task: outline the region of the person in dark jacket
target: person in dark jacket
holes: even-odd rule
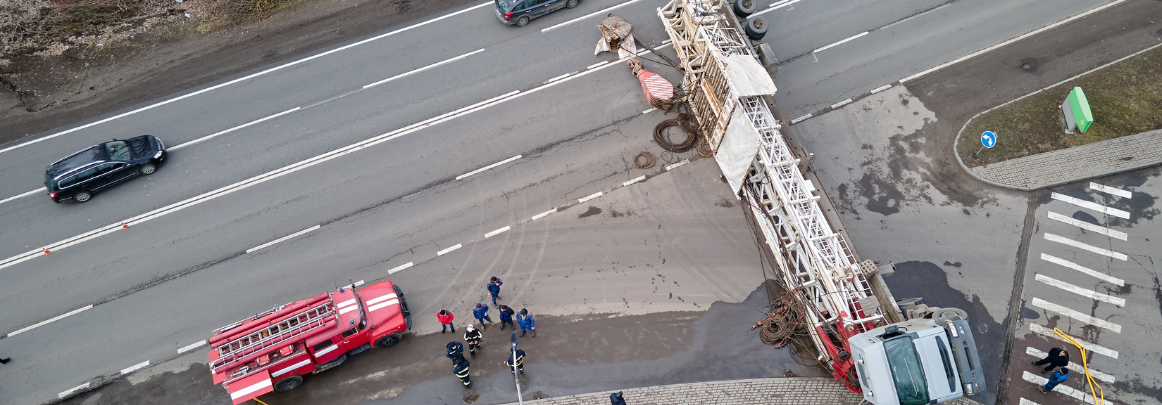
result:
[[[509,307],[505,305],[499,305],[498,307],[499,317],[502,323],[501,330],[504,330],[506,324],[516,329],[516,327],[513,321],[514,310]]]
[[[520,337],[524,337],[528,331],[532,333],[532,337],[536,337],[535,325],[535,321],[534,316],[528,313],[527,309],[522,308],[519,312],[517,316],[517,322],[519,323],[521,331]]]
[[[1060,367],[1067,367],[1069,363],[1069,355],[1068,351],[1060,348],[1052,348],[1049,352],[1047,357],[1038,361],[1032,362],[1032,364],[1038,366],[1048,364],[1041,372],[1043,374],[1050,371],[1055,368]]]
[[[8,363],[11,359],[12,358],[0,358],[0,364],[4,364]]]
[[[503,283],[499,278],[495,277],[491,277],[489,284],[486,287],[491,296],[493,304],[497,306],[497,300],[499,297],[500,287]]]
[[[1047,395],[1051,391],[1058,385],[1063,382],[1068,378],[1069,374],[1069,369],[1062,367],[1055,372],[1051,374],[1049,380],[1041,389],[1042,393]]]
[[[623,392],[617,392],[610,395],[611,405],[627,405],[623,397]]]
[[[521,349],[515,349],[515,360],[514,358],[514,353],[511,349],[507,357],[504,364],[509,368],[510,372],[516,373],[512,369],[515,361],[515,366],[518,371],[522,374],[524,373],[523,360],[525,356],[525,352]]]
[[[482,329],[486,327],[484,321],[491,323],[495,323],[491,319],[488,314],[489,307],[483,303],[477,303],[473,310],[473,315],[476,320],[481,324]]]
[[[453,370],[454,373],[459,379],[465,388],[470,388],[471,385],[469,369],[470,364],[469,361],[460,356],[459,361],[455,362]]]
[[[466,333],[464,334],[464,338],[467,343],[471,357],[475,359],[476,355],[475,354],[476,348],[480,346],[483,342],[483,338],[482,334],[480,330],[476,330],[471,324],[466,327]]]
[[[460,342],[452,341],[447,344],[446,349],[446,357],[452,360],[454,365],[458,359],[463,359],[463,346]]]
[[[442,334],[446,332],[450,326],[452,332],[455,333],[454,325],[452,325],[454,315],[449,311],[443,309],[438,312],[437,317],[442,326]]]

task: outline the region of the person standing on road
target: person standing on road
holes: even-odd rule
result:
[[[498,307],[499,317],[502,323],[501,330],[504,330],[506,324],[511,326],[515,331],[516,327],[513,322],[513,316],[515,312],[511,308],[506,305],[499,305]]]
[[[481,324],[482,330],[486,327],[483,321],[487,321],[490,323],[494,323],[491,319],[488,314],[489,307],[483,303],[477,303],[473,310],[473,315],[476,320]]]
[[[480,330],[476,330],[471,324],[466,327],[466,333],[464,334],[464,338],[467,343],[470,354],[474,360],[476,356],[475,350],[482,344],[483,340],[482,332]]]
[[[1069,351],[1059,348],[1051,348],[1047,357],[1038,361],[1032,362],[1033,365],[1038,366],[1048,364],[1040,373],[1043,374],[1057,367],[1067,367],[1069,363]]]
[[[523,360],[525,356],[525,352],[521,349],[515,349],[515,357],[514,355],[514,351],[511,350],[504,363],[515,376],[516,371],[513,371],[514,363],[517,370],[522,374],[524,373]]]
[[[455,364],[458,359],[463,359],[463,345],[456,341],[452,341],[447,344],[446,349],[446,357],[450,359]]]
[[[0,364],[4,364],[8,363],[11,359],[12,358],[0,358]]]
[[[489,284],[486,287],[491,296],[493,304],[497,306],[497,300],[499,297],[500,287],[503,283],[499,278],[495,277],[491,277]]]
[[[1046,395],[1051,391],[1058,385],[1063,382],[1068,378],[1069,374],[1069,369],[1062,367],[1055,372],[1051,374],[1048,382],[1041,388],[1041,392]]]
[[[627,405],[623,397],[623,392],[619,392],[610,394],[611,405]]]
[[[535,325],[535,321],[534,316],[528,313],[527,309],[522,308],[517,316],[517,322],[519,323],[521,331],[520,337],[524,337],[528,331],[532,333],[532,337],[536,337]]]
[[[461,355],[454,364],[453,372],[459,379],[465,388],[470,388],[471,385],[469,369],[470,364],[468,360],[464,359]]]
[[[451,312],[443,309],[438,312],[437,317],[438,321],[442,324],[442,334],[446,333],[447,329],[450,327],[452,332],[455,333],[454,325],[452,323],[454,316]]]

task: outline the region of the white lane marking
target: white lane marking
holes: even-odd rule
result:
[[[503,227],[487,233],[486,232],[485,237],[486,239],[499,234],[507,231],[510,230],[510,226],[505,226]]]
[[[567,21],[545,28],[540,31],[546,32],[560,27],[566,25],[597,15],[607,13],[612,10],[626,6],[640,1],[642,0],[630,0],[630,1],[617,5],[601,10]]]
[[[1019,405],[1042,405],[1027,399],[1023,397],[1021,397],[1019,403]]]
[[[389,275],[403,270],[409,268],[413,266],[413,262],[408,262],[408,263],[401,265],[389,270],[388,273]]]
[[[890,85],[892,84],[886,84],[886,85],[873,89],[872,89],[870,93],[873,94],[887,90],[894,86]]]
[[[689,163],[689,160],[685,159],[681,161],[667,166],[666,166],[665,170],[669,171],[686,164]]]
[[[1089,368],[1090,375],[1096,379],[1109,383],[1114,383],[1116,379],[1112,375]],[[1048,353],[1031,347],[1027,347],[1026,354],[1039,358],[1044,358],[1048,356]],[[1086,372],[1084,365],[1073,362],[1069,362],[1068,369],[1083,374]]]
[[[589,66],[585,69],[591,69],[605,65],[610,63],[610,62],[606,60],[607,61],[602,61]]]
[[[121,370],[120,374],[125,375],[146,367],[151,363],[148,360],[143,362]]]
[[[622,183],[623,187],[631,185],[640,181],[645,180],[646,177],[647,176],[643,175],[638,177]]]
[[[270,68],[256,73],[238,78],[164,101],[143,107],[97,121],[9,147],[0,150],[1,154],[22,147],[84,129],[168,104],[245,81],[312,60],[371,42],[461,14],[495,4],[490,1],[462,10],[383,34],[327,51]]]
[[[537,220],[554,213],[558,210],[554,208],[549,210],[533,216],[531,218],[533,221]]]
[[[831,105],[831,108],[834,109],[841,107],[848,104],[852,103],[853,100],[850,98],[844,100],[837,103]]]
[[[570,72],[572,73],[567,73],[550,79],[544,82],[543,83],[543,84],[547,84],[564,78],[568,77],[573,74],[577,73],[579,72]]]
[[[206,344],[207,343],[206,339],[198,342],[185,346],[181,348],[177,349],[177,353],[180,354],[193,350]]]
[[[792,125],[796,124],[803,121],[813,117],[813,113],[810,113],[794,119],[791,122]]]
[[[1048,214],[1048,218],[1054,220],[1078,227],[1088,231],[1107,236],[1116,239],[1127,241],[1127,234],[1123,232],[1081,221],[1064,215],[1049,211]]]
[[[352,284],[353,287],[356,287],[361,286],[366,283],[364,281],[363,279]]]
[[[288,367],[275,372],[271,374],[271,377],[278,377],[285,374],[289,373],[297,369],[310,364],[311,360],[308,358],[292,365]]]
[[[79,391],[86,390],[90,388],[90,384],[91,383],[87,382],[81,385],[65,391],[58,394],[58,399],[62,399],[67,397]]]
[[[772,3],[768,9],[754,13],[752,16],[756,16],[772,12],[778,9],[786,7],[803,0],[784,0],[774,3]]]
[[[1127,255],[1107,249],[1102,248],[1087,244],[1050,233],[1045,233],[1044,236],[1046,240],[1059,243],[1078,248],[1098,254],[1106,256],[1123,261],[1127,261],[1128,257]]]
[[[455,180],[462,180],[462,179],[491,169],[522,158],[522,155],[516,155],[516,156],[500,161],[470,172],[457,176]]]
[[[38,189],[30,191],[0,200],[0,204],[2,204],[14,200],[21,198],[39,193],[47,193],[47,189],[43,187]]]
[[[1129,212],[1109,207],[1089,201],[1083,200],[1054,192],[1050,195],[1054,199],[1075,205],[1084,208],[1125,219],[1129,219]]]
[[[578,200],[579,203],[585,203],[585,202],[601,196],[604,194],[600,191],[595,193],[579,199]]]
[[[181,149],[219,136],[225,134],[254,125],[288,114],[295,112],[301,109],[301,107],[295,107],[288,110],[262,118],[221,131],[199,138],[168,148],[167,151],[172,151]]]
[[[381,302],[397,298],[397,294],[393,293],[390,293],[367,301],[366,305],[369,306],[377,304]]]
[[[1111,349],[1084,340],[1074,336],[1070,336],[1072,338],[1089,352],[1103,355],[1114,359],[1118,359],[1119,353],[1115,350]],[[1030,324],[1030,330],[1035,333],[1064,342],[1067,342],[1055,333],[1053,329],[1036,324]]]
[[[11,337],[31,330],[59,320],[93,308],[92,304],[74,310],[24,328],[15,331],[7,334],[7,337]]]
[[[473,55],[484,51],[484,49],[478,49],[478,50],[454,57],[417,69],[400,74],[372,83],[362,86],[364,90],[390,82],[402,78],[428,70],[447,64],[461,60]]]
[[[1034,306],[1063,315],[1078,321],[1084,323],[1104,328],[1112,331],[1116,333],[1121,333],[1121,325],[1117,324],[1098,318],[1080,312],[1063,306],[1045,301],[1038,298],[1034,297],[1031,303]]]
[[[817,53],[822,51],[842,44],[864,36],[868,35],[870,31],[866,31],[859,34],[855,35],[834,43],[830,44],[820,48],[815,49],[812,53]]]
[[[929,69],[900,80],[902,84],[933,72],[961,62],[1021,40],[1052,29],[1064,24],[1068,23],[1122,3],[1127,0],[1116,0],[1114,1],[1046,26],[1018,36],[970,54],[936,66]]]
[[[649,108],[651,109],[644,110],[642,111],[642,115],[648,114],[650,113],[659,110],[656,108]]]
[[[1095,300],[1106,302],[1121,307],[1125,307],[1125,299],[1098,292],[1055,279],[1051,277],[1041,274],[1037,274],[1034,279],[1043,283],[1052,286]]]
[[[1090,269],[1077,264],[1042,252],[1041,259],[1075,270],[1088,275],[1120,286],[1124,286],[1124,279],[1119,278]]]
[[[1089,188],[1098,191],[1128,199],[1132,198],[1132,192],[1113,187],[1100,184],[1093,182],[1089,182]]]
[[[1058,385],[1054,388],[1053,392],[1058,392],[1088,403],[1095,403],[1093,397],[1081,390],[1077,390],[1062,383]],[[1048,382],[1047,378],[1036,375],[1028,371],[1023,371],[1023,379],[1026,381],[1043,387]],[[1110,405],[1118,405],[1110,400],[1105,400],[1104,403]]]
[[[462,244],[457,244],[455,245],[444,249],[437,252],[437,255],[440,256],[449,253],[458,249],[462,247]]]
[[[322,225],[317,225],[292,234],[283,237],[246,250],[247,255],[248,254],[293,238],[316,230],[320,229]]]

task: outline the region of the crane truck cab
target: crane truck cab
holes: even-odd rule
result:
[[[884,326],[854,336],[848,340],[865,401],[878,405],[916,405],[943,402],[968,395],[974,395],[985,389],[978,353],[967,321],[957,316],[937,318],[918,318]]]

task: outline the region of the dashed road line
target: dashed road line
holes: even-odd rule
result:
[[[1124,286],[1124,280],[1120,278],[1096,271],[1061,258],[1044,253],[1041,254],[1041,259],[1085,274],[1119,286]]]
[[[853,40],[867,35],[871,32],[866,31],[861,33],[860,33],[839,41],[814,50],[813,49],[812,53],[817,53],[822,51],[842,44]]]
[[[1053,392],[1057,392],[1074,398],[1087,403],[1095,403],[1092,396],[1080,390],[1068,386],[1064,384],[1059,384],[1054,388]],[[1048,379],[1034,374],[1028,371],[1023,371],[1023,379],[1028,382],[1035,384],[1039,386],[1043,386],[1048,383]],[[1104,403],[1110,405],[1118,405],[1113,402],[1105,399]]]
[[[793,125],[811,118],[814,116],[812,112],[807,114],[799,117],[792,120],[791,123]]]
[[[686,164],[690,161],[686,159],[683,160],[678,162],[667,166],[665,167],[666,171],[669,171]]]
[[[1019,403],[1019,405],[1042,405],[1027,399],[1023,397],[1021,397]]]
[[[470,172],[457,176],[455,180],[461,180],[465,178],[488,170],[522,158],[522,155],[516,155],[516,156],[500,161]]]
[[[830,106],[832,109],[836,109],[845,105],[852,103],[853,100],[850,98],[844,100],[837,103],[833,104]]]
[[[1042,274],[1036,274],[1035,280],[1051,286],[1077,294],[1090,299],[1109,303],[1119,307],[1125,307],[1125,299],[1097,292],[1096,291],[1084,288],[1062,281],[1053,278]]]
[[[18,199],[40,193],[47,193],[47,189],[43,187],[39,189],[26,192],[10,197],[0,200],[0,204],[1,204]]]
[[[1089,352],[1103,355],[1114,359],[1118,359],[1119,355],[1118,351],[1096,344],[1074,336],[1069,336]],[[1029,325],[1032,332],[1043,336],[1049,338],[1055,339],[1063,342],[1067,342],[1055,333],[1053,329],[1033,323]]]
[[[1034,306],[1063,315],[1083,323],[1104,328],[1117,333],[1121,333],[1121,325],[1110,322],[1103,319],[1097,318],[1063,306],[1045,301],[1038,298],[1034,297],[1031,303]]]
[[[31,330],[65,318],[93,308],[92,304],[85,306],[57,316],[30,326],[17,330],[6,335],[6,337],[12,337]]]
[[[873,89],[869,92],[872,94],[875,94],[879,92],[885,91],[889,89],[894,86],[891,84],[886,84],[886,85]]]
[[[578,203],[585,203],[585,202],[601,196],[604,194],[600,191],[593,194],[578,199]]]
[[[151,363],[148,360],[143,362],[127,368],[121,370],[120,374],[125,375],[141,369],[148,366]]]
[[[647,176],[643,175],[638,177],[622,183],[622,186],[625,187],[641,181],[645,180],[646,177]]]
[[[1127,233],[1119,231],[1093,224],[1050,211],[1048,214],[1048,218],[1054,220],[1078,227],[1088,231],[1096,233],[1124,241],[1127,241]]]
[[[613,10],[639,2],[640,0],[632,0],[616,5],[579,17],[542,29],[541,32],[546,32],[573,23],[598,15],[605,14]]]
[[[1115,377],[1109,374],[1089,368],[1089,373],[1092,377],[1101,381],[1112,384],[1116,381]],[[1048,353],[1032,347],[1027,347],[1026,354],[1039,358],[1046,358]],[[1073,362],[1069,362],[1067,369],[1074,371],[1085,375],[1086,369],[1084,365]]]
[[[87,382],[81,385],[65,391],[58,394],[58,399],[63,399],[72,395],[78,392],[89,389],[91,384]]]
[[[402,78],[428,70],[447,64],[461,60],[484,51],[484,49],[478,49],[478,50],[438,62],[430,65],[393,76],[389,78],[365,85],[361,88],[365,90],[374,87]]]
[[[1129,219],[1129,212],[1114,208],[1108,207],[1089,201],[1083,200],[1054,192],[1050,195],[1054,199],[1072,204],[1077,206],[1120,218],[1125,219]]]
[[[570,76],[578,72],[570,72],[572,73],[567,73],[550,79],[542,83],[543,84],[547,84]]]
[[[408,262],[408,263],[401,265],[389,270],[388,273],[390,275],[408,268],[412,267],[414,264],[413,262]]]
[[[558,210],[554,208],[549,210],[533,216],[531,218],[533,221],[537,220],[554,213]]]
[[[441,256],[461,248],[463,244],[457,244],[455,245],[444,249],[437,252],[437,256]]]
[[[263,244],[246,250],[247,255],[248,254],[293,238],[316,230],[320,229],[322,225],[316,225],[306,229]]]
[[[588,68],[585,69],[592,69],[611,63],[607,60],[605,60],[586,67]]]
[[[510,230],[510,226],[505,226],[503,227],[487,233],[486,232],[485,237],[486,239],[499,234],[507,231]]]
[[[202,346],[207,344],[207,340],[203,340],[198,342],[185,346],[176,350],[179,355],[190,351],[198,348]]]
[[[290,109],[255,120],[221,131],[202,137],[188,141],[184,143],[173,146],[167,149],[167,151],[176,151],[192,145],[212,139],[216,137],[261,123],[288,114],[301,110],[301,107],[295,107]]]
[[[1094,182],[1089,182],[1089,188],[1095,190],[1123,198],[1130,199],[1132,198],[1132,192],[1130,191],[1124,190],[1117,188],[1099,184]]]
[[[1122,253],[1121,253],[1087,244],[1050,233],[1045,233],[1044,236],[1046,240],[1059,243],[1089,251],[1098,254],[1123,261],[1128,260],[1128,256]]]
[[[659,110],[656,108],[652,108],[642,111],[642,115],[648,114],[650,113]]]

